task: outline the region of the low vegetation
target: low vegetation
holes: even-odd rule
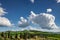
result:
[[[60,40],[60,34],[52,33],[48,32],[44,32],[32,30],[29,31],[25,30],[23,31],[12,31],[0,32],[0,40]]]

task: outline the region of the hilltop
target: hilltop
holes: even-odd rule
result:
[[[50,32],[45,32],[33,30],[28,30],[30,31],[26,30],[23,30],[25,31],[12,31],[0,32],[0,40],[27,40],[28,39],[33,40],[37,39],[35,40],[44,40],[42,39],[47,40],[60,40],[60,34],[58,34]]]

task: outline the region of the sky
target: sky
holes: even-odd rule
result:
[[[41,31],[42,30],[43,32],[45,29],[47,32],[48,30],[54,31],[55,29],[56,31],[60,31],[58,28],[60,28],[60,18],[59,18],[60,17],[60,0],[0,0],[0,31],[8,31],[8,30],[17,31],[17,30],[24,30],[24,29],[37,30]],[[41,29],[41,30],[38,29]],[[42,15],[42,16],[41,16]],[[47,29],[47,30],[46,30]],[[58,30],[57,30],[58,29]]]

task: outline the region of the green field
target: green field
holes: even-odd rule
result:
[[[12,31],[0,32],[0,40],[60,40],[60,34],[48,32],[44,32],[31,30],[29,31],[26,30],[22,31]]]

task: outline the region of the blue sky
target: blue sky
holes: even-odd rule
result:
[[[11,21],[12,24],[13,22],[16,27],[10,27],[12,28],[6,27],[0,27],[1,30],[0,31],[7,30],[9,29],[7,28],[11,29],[11,28],[16,30],[21,27],[17,27],[18,23],[17,25],[18,21],[20,21],[20,18],[21,16],[27,19],[27,17],[31,14],[30,11],[32,11],[36,13],[36,14],[40,14],[41,13],[46,12],[46,9],[51,8],[52,10],[52,12],[50,14],[54,15],[56,19],[55,20],[56,25],[60,26],[60,17],[59,19],[60,15],[60,3],[56,3],[58,2],[55,0],[35,0],[33,4],[31,1],[32,0],[0,0],[1,5],[2,3],[1,7],[2,7],[7,10],[4,11],[9,12],[3,16],[7,18]],[[3,28],[3,29],[2,30],[2,28]]]

